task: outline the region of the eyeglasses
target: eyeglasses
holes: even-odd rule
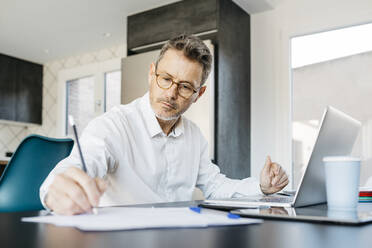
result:
[[[163,89],[167,89],[171,88],[173,84],[176,84],[177,86],[178,94],[182,97],[187,99],[191,97],[193,94],[197,92],[200,87],[197,89],[194,88],[190,83],[186,82],[175,82],[169,75],[159,74],[155,73],[156,77],[156,81],[158,86]]]

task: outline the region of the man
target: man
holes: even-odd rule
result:
[[[167,42],[163,47],[155,64],[151,65],[148,77],[150,92],[126,105],[119,106],[90,122],[84,131],[80,140],[87,166],[87,174],[82,171],[78,150],[74,147],[70,156],[60,162],[47,178],[40,189],[40,197],[45,207],[60,214],[72,215],[90,211],[94,206],[173,201],[182,201],[191,200],[195,187],[200,188],[206,198],[221,198],[260,193],[270,194],[279,191],[288,184],[288,178],[280,165],[272,162],[268,156],[260,177],[260,184],[253,178],[238,180],[230,179],[221,174],[219,168],[210,161],[208,154],[208,145],[197,126],[181,115],[202,96],[206,88],[204,84],[211,69],[212,57],[209,50],[201,40],[193,36],[181,35]]]

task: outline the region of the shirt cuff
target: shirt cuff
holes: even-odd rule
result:
[[[49,187],[51,183],[54,179],[55,175],[53,174],[52,174],[48,176],[41,186],[39,191],[39,195],[41,203],[45,209],[46,210],[49,212],[51,212],[53,211],[49,208],[47,206],[45,202],[46,197],[49,189]]]
[[[47,194],[47,191],[41,190],[40,191],[40,197],[41,203],[46,211],[51,212],[53,211],[48,207],[47,206],[45,203],[45,199]]]
[[[261,195],[262,193],[259,183],[257,179],[252,177],[250,177],[248,178],[242,179],[236,187],[235,190],[234,194],[232,196],[233,198],[238,197],[250,196],[255,195]]]

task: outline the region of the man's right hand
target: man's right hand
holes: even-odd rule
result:
[[[99,178],[92,178],[79,168],[73,167],[68,169],[63,173],[56,175],[53,182],[49,187],[49,189],[45,199],[46,206],[55,212],[55,213],[65,215],[74,215],[92,211],[92,207],[98,207],[100,196],[105,192],[107,185],[105,181]]]

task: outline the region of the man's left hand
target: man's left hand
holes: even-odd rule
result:
[[[285,172],[279,164],[275,163],[272,162],[270,157],[268,156],[265,163],[264,167],[261,172],[260,179],[260,183],[261,191],[265,194],[272,194],[277,192],[284,188],[289,182],[288,178]]]

